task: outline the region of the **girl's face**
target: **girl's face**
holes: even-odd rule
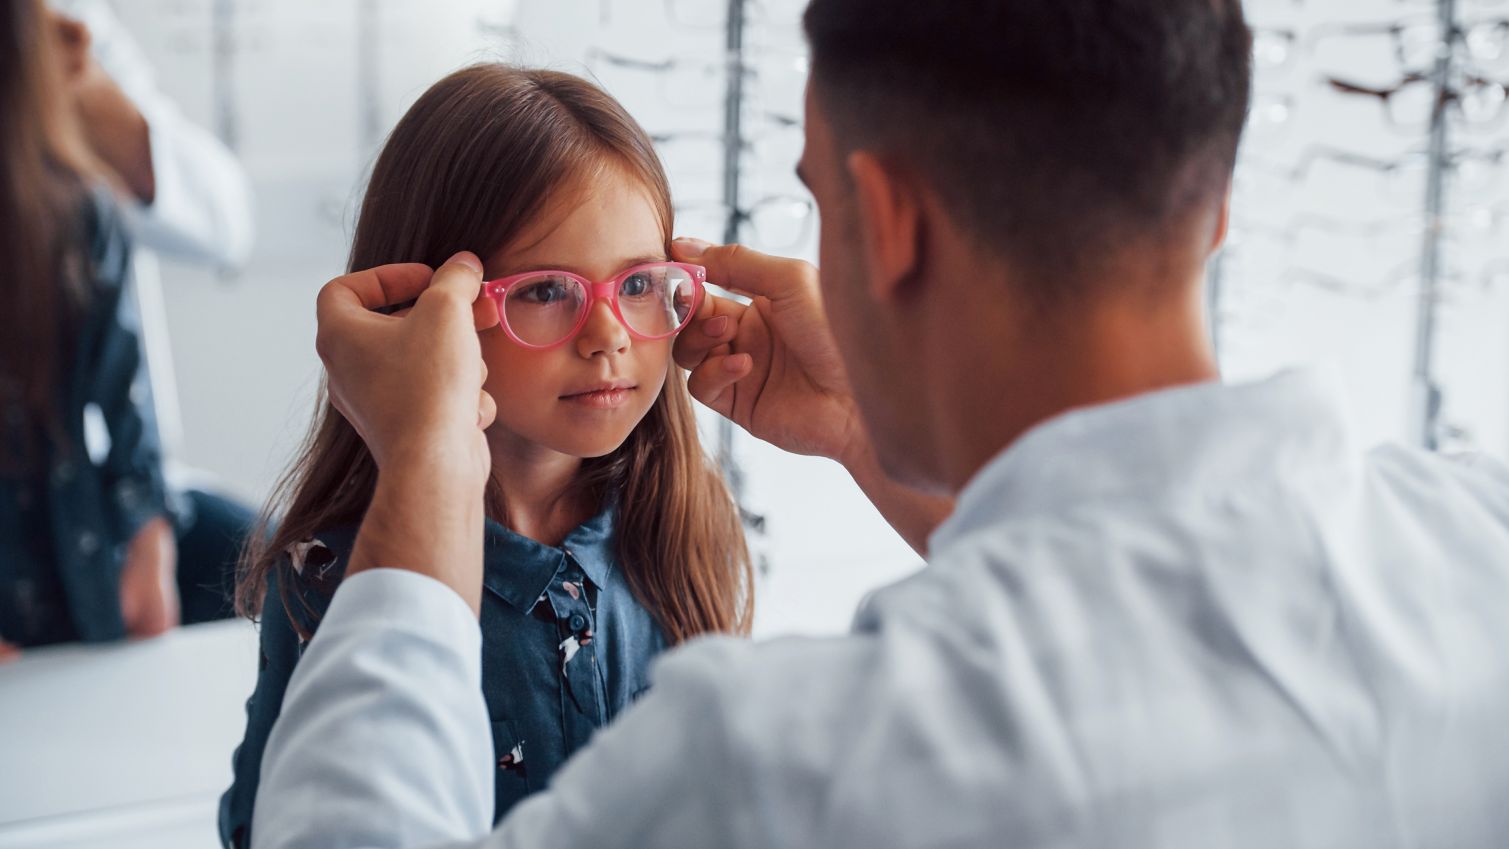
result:
[[[534,446],[581,458],[603,456],[617,449],[644,417],[661,392],[670,364],[671,340],[645,341],[633,338],[605,301],[596,301],[580,334],[565,344],[549,350],[526,349],[512,341],[500,326],[481,333],[481,347],[488,372],[484,387],[497,402],[498,416],[488,435],[494,446],[519,450]],[[667,259],[659,211],[640,184],[614,168],[607,168],[586,190],[542,214],[539,225],[524,233],[510,246],[484,259],[486,280],[533,270],[564,270],[601,282],[633,266]]]

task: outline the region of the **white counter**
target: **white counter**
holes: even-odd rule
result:
[[[108,845],[117,849],[208,849],[218,846],[215,825],[218,796],[231,782],[230,757],[244,730],[244,703],[255,683],[257,647],[254,626],[241,620],[188,627],[153,640],[105,646],[68,646],[27,651],[18,662],[0,667],[0,849],[78,849]]]

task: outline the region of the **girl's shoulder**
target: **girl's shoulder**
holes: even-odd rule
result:
[[[352,525],[327,528],[286,546],[282,552],[287,574],[294,576],[302,589],[331,594],[344,575],[345,568],[354,547],[358,526]]]
[[[267,596],[263,606],[282,605],[295,629],[311,635],[330,603],[344,573],[355,542],[358,525],[329,527],[287,545],[280,554],[279,566],[268,581]]]

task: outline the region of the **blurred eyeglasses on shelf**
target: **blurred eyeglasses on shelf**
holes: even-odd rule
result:
[[[1393,199],[1412,203],[1420,198],[1431,161],[1427,151],[1415,150],[1393,158],[1372,156],[1325,145],[1311,145],[1290,162],[1280,161],[1256,155],[1244,156],[1238,165],[1238,192],[1277,181],[1295,186],[1321,180],[1323,174],[1333,182],[1344,175],[1375,175],[1382,180],[1381,187]],[[1467,198],[1480,198],[1496,191],[1509,155],[1509,149],[1501,146],[1487,149],[1460,149],[1449,154],[1445,164],[1452,174],[1454,193]]]
[[[1375,40],[1385,46],[1402,71],[1422,72],[1432,67],[1445,50],[1456,50],[1458,57],[1480,71],[1509,70],[1509,17],[1498,17],[1462,23],[1453,29],[1444,31],[1434,15],[1404,20],[1375,23],[1351,23],[1320,26],[1313,31],[1308,42],[1309,49],[1316,50],[1335,40],[1343,39],[1356,42]]]
[[[717,106],[725,101],[727,74],[736,67],[745,77],[746,83],[760,89],[745,92],[746,99],[758,101],[762,95],[775,101],[784,96],[798,104],[811,64],[805,55],[786,52],[763,51],[755,58],[738,63],[732,54],[725,54],[655,59],[633,56],[594,46],[587,53],[587,66],[612,92],[621,89],[616,83],[630,83],[634,77],[653,79],[661,98],[669,105],[692,108]]]
[[[1303,213],[1280,225],[1237,218],[1233,219],[1227,245],[1239,245],[1263,239],[1276,252],[1293,252],[1311,249],[1332,253],[1345,253],[1350,250],[1361,250],[1374,257],[1400,246],[1417,247],[1431,231],[1450,245],[1473,246],[1480,240],[1494,247],[1509,227],[1509,202],[1487,205],[1469,205],[1460,210],[1435,218],[1419,213],[1403,216],[1363,220],[1318,214]]]
[[[1495,123],[1502,117],[1509,90],[1503,82],[1473,73],[1461,73],[1438,99],[1437,88],[1431,77],[1423,73],[1409,73],[1392,85],[1379,88],[1333,77],[1326,80],[1333,90],[1342,94],[1373,98],[1380,101],[1390,126],[1413,133],[1428,129],[1437,107],[1451,107],[1469,124],[1482,125]]]
[[[1297,107],[1295,96],[1285,93],[1260,93],[1253,95],[1246,131],[1245,144],[1262,147],[1278,143],[1293,128]]]
[[[730,215],[729,206],[720,202],[691,202],[677,206],[677,233],[718,240],[723,237],[731,217],[738,232],[739,240],[760,250],[773,251],[789,251],[803,246],[813,234],[815,207],[811,199],[792,194],[765,195]]]
[[[728,0],[665,0],[665,10],[668,21],[674,25],[689,29],[714,30],[726,27],[729,8]],[[745,13],[747,22],[776,25],[785,28],[799,29],[808,0],[748,0]]]
[[[1253,49],[1254,69],[1258,74],[1287,72],[1294,66],[1302,48],[1299,32],[1293,29],[1280,28],[1253,27]]]
[[[741,166],[753,169],[752,176],[763,177],[790,167],[800,158],[805,135],[799,122],[778,113],[764,113],[752,119],[752,126],[738,142]],[[720,130],[686,130],[650,134],[665,163],[667,171],[674,176],[709,176],[722,173],[726,165],[727,135]]]
[[[1371,280],[1349,277],[1305,267],[1291,267],[1284,272],[1285,282],[1364,301],[1377,301],[1388,298],[1418,298],[1421,290],[1422,274],[1420,259],[1416,258],[1399,266],[1386,275]],[[1497,259],[1481,265],[1475,273],[1450,264],[1438,275],[1435,291],[1435,302],[1446,307],[1473,307],[1488,295],[1504,291],[1509,284],[1509,259]]]

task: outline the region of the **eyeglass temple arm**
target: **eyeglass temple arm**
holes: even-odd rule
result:
[[[1333,89],[1344,94],[1369,96],[1381,99],[1387,99],[1399,91],[1402,86],[1396,86],[1389,88],[1375,88],[1332,77],[1327,79],[1328,85]]]

